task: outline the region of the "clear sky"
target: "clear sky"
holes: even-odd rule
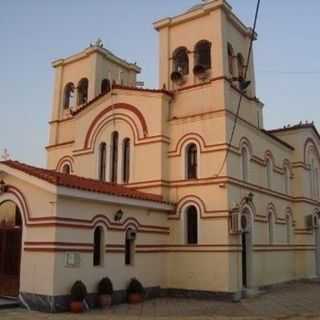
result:
[[[0,0],[0,154],[6,146],[12,158],[37,165],[45,165],[46,161],[44,147],[48,142],[48,122],[50,114],[53,88],[53,72],[50,63],[55,59],[73,54],[87,47],[90,42],[100,37],[103,41],[105,46],[116,54],[132,62],[136,61],[144,69],[140,78],[149,87],[157,87],[158,71],[157,33],[152,29],[152,22],[161,18],[178,14],[201,0],[67,0]],[[265,104],[265,128],[273,128],[306,120],[314,121],[320,127],[320,64],[319,60],[320,44],[319,0],[296,1],[298,0],[262,0],[261,13],[257,28],[259,39],[255,44],[255,62],[257,85],[257,95]],[[229,0],[235,12],[248,25],[252,25],[256,0]]]

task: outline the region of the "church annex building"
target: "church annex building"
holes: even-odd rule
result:
[[[122,301],[124,289],[131,278],[136,277],[145,287],[149,296],[169,294],[240,296],[243,291],[300,279],[314,278],[320,276],[320,204],[319,200],[320,136],[312,122],[271,130],[263,129],[263,103],[256,97],[254,63],[252,55],[249,63],[247,79],[252,83],[244,93],[239,86],[239,79],[243,76],[252,30],[243,24],[224,0],[208,0],[177,16],[163,19],[153,25],[159,36],[159,90],[138,87],[136,79],[141,70],[138,66],[114,55],[98,41],[79,53],[53,62],[55,77],[46,170],[11,160],[0,162],[0,296],[17,296],[32,308],[54,312],[65,309],[71,285],[77,280],[82,280],[93,295],[100,279],[107,275],[113,281],[118,301]],[[240,94],[243,98],[234,139],[229,143]],[[220,169],[227,152],[226,164]]]

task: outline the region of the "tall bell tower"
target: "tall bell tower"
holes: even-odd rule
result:
[[[232,11],[232,7],[224,0],[206,0],[177,16],[162,19],[154,23],[154,27],[159,33],[160,46],[159,79],[159,86],[177,92],[177,100],[182,101],[183,107],[177,106],[174,116],[186,116],[196,111],[209,112],[215,109],[228,109],[235,113],[239,94],[240,94],[239,78],[243,77],[250,43],[252,35],[252,30],[241,22]],[[262,127],[262,105],[256,98],[254,66],[252,54],[249,62],[247,78],[251,83],[244,93],[246,98],[244,103],[255,106],[246,108],[246,113],[242,115],[247,121],[252,122],[255,126]]]

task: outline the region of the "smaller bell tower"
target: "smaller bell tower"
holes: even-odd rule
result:
[[[52,65],[55,70],[55,78],[52,111],[50,126],[50,132],[49,145],[59,144],[59,126],[61,121],[70,118],[73,112],[98,96],[109,92],[113,83],[128,86],[136,87],[137,74],[141,72],[141,68],[134,63],[130,63],[118,57],[104,47],[101,39],[92,43],[84,50],[67,58],[55,60]]]

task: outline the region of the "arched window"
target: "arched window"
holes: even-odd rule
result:
[[[232,46],[229,42],[227,46],[228,54],[228,62],[229,72],[233,77],[234,75],[234,51]]]
[[[272,179],[273,165],[271,160],[269,159],[267,159],[266,162],[266,178],[267,186],[270,190],[272,186]]]
[[[64,164],[62,168],[62,173],[69,175],[71,172],[70,165],[68,164]]]
[[[315,168],[314,174],[315,182],[315,186],[316,198],[318,201],[320,197],[319,186],[319,169],[317,168]]]
[[[244,145],[241,149],[241,164],[242,178],[244,181],[248,181],[249,165],[249,157],[247,148]]]
[[[100,266],[103,264],[104,248],[103,230],[102,227],[96,227],[94,231],[94,242],[93,261],[93,265],[96,266]]]
[[[131,139],[127,138],[123,140],[123,154],[122,177],[123,183],[127,183],[129,182],[130,172],[130,140]]]
[[[243,58],[242,54],[239,53],[237,56],[238,72],[239,79],[240,78],[244,78],[245,66],[244,58]]]
[[[285,167],[284,170],[284,188],[285,194],[289,195],[290,191],[290,171],[288,167]]]
[[[64,100],[63,105],[64,109],[68,109],[74,106],[74,88],[75,90],[74,84],[70,82],[71,83],[66,84],[66,85],[64,89]]]
[[[176,49],[173,55],[173,71],[176,71],[181,73],[184,74],[184,75],[189,73],[189,63],[188,52],[186,48],[185,47],[181,47],[177,49]]]
[[[5,201],[0,204],[0,226],[7,227],[22,227],[22,218],[21,213],[19,208],[15,203],[10,200],[6,201]],[[0,258],[2,252],[0,250]]]
[[[196,144],[192,143],[186,147],[186,175],[187,179],[197,179],[198,173],[197,175],[198,165],[198,158],[197,160],[198,155],[197,148]]]
[[[198,42],[195,47],[195,66],[197,66],[199,65],[205,68],[206,69],[210,69],[211,67],[211,44],[209,41],[203,40],[199,42]]]
[[[132,229],[128,229],[126,233],[125,244],[125,265],[133,265],[134,262],[135,246],[136,232]]]
[[[117,179],[118,161],[118,145],[119,135],[116,131],[112,133],[111,140],[111,178],[111,182],[116,183],[117,183]]]
[[[108,79],[103,79],[101,83],[101,94],[108,94],[106,93],[110,92],[111,88],[110,80]]]
[[[101,181],[105,181],[106,179],[106,171],[107,147],[106,142],[105,144],[104,142],[100,144],[99,149],[99,180]]]
[[[274,215],[271,211],[268,216],[268,229],[269,239],[269,243],[272,244],[274,243],[274,223],[275,223],[274,219]]]
[[[310,176],[310,180],[311,198],[314,199],[319,199],[319,170],[317,167],[317,161],[314,159],[311,160]]]
[[[197,244],[198,242],[198,217],[197,210],[195,206],[189,206],[186,211],[186,243],[189,244]]]
[[[87,78],[84,78],[80,80],[78,84],[78,99],[77,104],[80,105],[87,103],[88,99],[88,85],[89,83]]]

